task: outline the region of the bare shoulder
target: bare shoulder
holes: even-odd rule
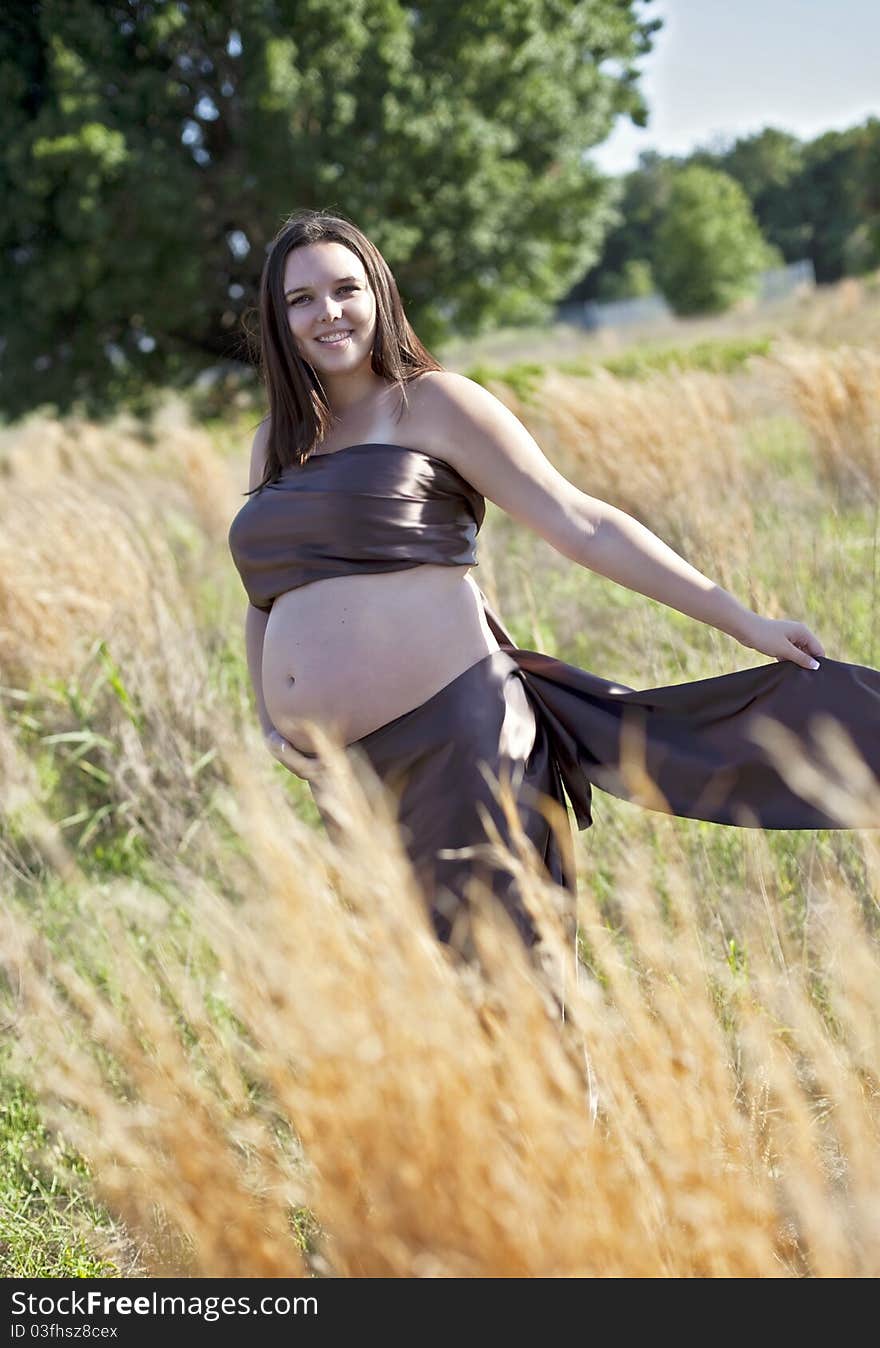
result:
[[[426,372],[419,377],[416,385],[424,402],[425,409],[437,413],[447,411],[451,417],[466,418],[469,413],[476,416],[492,404],[499,408],[504,408],[503,403],[480,384],[466,376],[455,371],[442,370]]]
[[[463,472],[467,463],[472,463],[475,445],[479,435],[494,435],[502,439],[515,427],[524,430],[521,423],[502,401],[477,382],[457,372],[442,370],[425,372],[417,381],[418,401],[415,411],[420,423],[424,425],[433,447],[457,469]]]
[[[439,454],[468,481],[513,518],[531,527],[566,556],[582,558],[585,537],[595,530],[601,504],[576,487],[557,470],[521,420],[498,397],[472,379],[452,371],[438,371],[425,376],[418,406],[419,423]]]

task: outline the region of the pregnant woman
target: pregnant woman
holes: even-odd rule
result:
[[[309,780],[320,809],[309,723],[317,724],[369,765],[393,792],[399,825],[440,940],[466,941],[469,879],[479,875],[504,906],[528,946],[537,935],[512,875],[488,851],[485,814],[510,838],[493,783],[510,783],[525,832],[550,875],[574,896],[575,882],[566,794],[581,830],[591,825],[591,784],[651,808],[726,824],[773,828],[850,827],[790,790],[753,733],[760,714],[783,723],[804,753],[816,757],[808,729],[817,712],[837,717],[875,772],[880,764],[880,671],[827,659],[820,640],[800,621],[762,617],[696,570],[633,517],[581,491],[557,472],[520,421],[481,385],[443,368],[427,353],[406,318],[394,278],[377,248],[353,224],[336,215],[307,211],[290,218],[273,240],[263,271],[260,296],[262,362],[270,410],[253,441],[248,498],[229,528],[229,546],[248,596],[246,647],[260,721],[271,753]],[[574,562],[723,631],[776,662],[707,679],[644,691],[626,688],[540,652],[518,649],[471,575],[487,497]],[[652,786],[628,772],[634,746]]]

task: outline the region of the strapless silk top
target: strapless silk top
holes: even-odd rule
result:
[[[485,516],[485,498],[447,462],[424,451],[380,442],[368,442],[310,456],[303,464],[285,468],[278,479],[247,500],[232,521],[228,534],[229,548],[252,606],[268,612],[277,596],[317,580],[359,573],[377,573],[411,568],[424,563],[477,566],[476,538]]]

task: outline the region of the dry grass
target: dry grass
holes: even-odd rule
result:
[[[525,406],[500,386],[493,390],[505,399],[566,476],[591,495],[607,500],[646,523],[673,547],[689,556],[706,551],[707,538],[698,526],[701,516],[712,513],[712,563],[736,570],[753,546],[751,484],[743,474],[735,404],[729,379],[699,372],[656,375],[644,380],[625,380],[600,370],[587,380],[549,370],[542,380],[533,404]],[[719,498],[727,504],[723,515],[716,509]]]
[[[1,936],[7,1012],[19,1040],[18,1070],[38,1089],[46,1118],[88,1158],[92,1180],[146,1272],[190,1276],[877,1276],[879,1249],[877,847],[868,828],[831,843],[697,825],[601,798],[595,828],[578,839],[580,960],[564,940],[553,887],[540,881],[523,838],[513,856],[545,938],[539,963],[532,963],[491,906],[475,922],[480,962],[464,966],[434,940],[380,790],[326,747],[338,837],[317,828],[306,791],[266,760],[238,675],[227,672],[242,606],[223,543],[240,485],[204,434],[177,421],[172,407],[147,443],[129,427],[31,426],[6,430],[0,635],[6,717],[0,719],[0,860],[6,904]],[[693,373],[634,382],[547,374],[537,405],[512,404],[560,468],[583,488],[629,510],[716,578],[745,577],[771,612],[808,574],[831,615],[832,551],[816,551],[809,512],[827,509],[827,481],[817,456],[790,465],[778,456],[756,475],[754,407],[777,408],[811,431],[835,408],[839,472],[851,437],[869,444],[878,392],[869,354],[790,350],[751,365],[743,381]],[[504,616],[533,611],[556,652],[555,589],[569,609],[570,563],[548,564],[528,596],[503,521],[488,521],[481,555],[504,595]],[[621,660],[629,631],[679,633],[655,615],[606,632],[605,657]],[[847,398],[823,394],[821,416],[796,397],[809,365]],[[799,536],[767,534],[767,508],[797,501]],[[656,635],[650,663],[641,652],[644,687],[677,674]],[[832,790],[778,742],[780,760],[808,792]],[[868,594],[845,556],[852,608]],[[130,834],[144,844],[136,866],[121,844]],[[566,1004],[564,1023],[553,1015],[548,986]],[[89,820],[85,835],[69,823],[79,805]],[[850,764],[848,789],[872,790]],[[719,670],[712,650],[694,676]],[[98,866],[98,842],[118,860]],[[853,659],[868,632],[853,628]]]
[[[166,873],[185,900],[190,921],[182,934],[159,899],[122,880],[99,893],[76,883],[75,947],[88,963],[106,943],[114,959],[106,984],[30,932],[17,909],[4,922],[3,961],[18,991],[15,1009],[23,1053],[37,1067],[48,1114],[91,1160],[100,1193],[138,1238],[149,1271],[186,1276],[281,1277],[305,1273],[290,1216],[305,1205],[321,1223],[317,1267],[342,1276],[876,1276],[880,1173],[876,1087],[880,984],[877,950],[845,885],[830,877],[813,889],[807,958],[792,946],[759,895],[744,895],[733,946],[705,927],[673,830],[658,822],[672,882],[665,901],[651,888],[649,848],[634,845],[614,879],[624,927],[615,935],[589,893],[582,894],[581,925],[590,965],[577,973],[527,851],[510,859],[526,877],[567,1011],[564,1025],[548,1015],[543,978],[489,909],[476,922],[480,967],[458,965],[432,938],[381,799],[336,764],[335,811],[346,840],[334,847],[303,825],[278,791],[229,740],[222,745],[232,785],[222,810],[243,846],[221,893],[204,878],[229,851],[229,838],[205,832],[196,853]],[[756,876],[766,863],[758,834],[752,855]],[[876,888],[878,855],[865,851]]]
[[[72,418],[63,424],[36,417],[1,432],[0,465],[4,485],[0,514],[0,665],[6,682],[64,676],[85,656],[96,638],[111,638],[121,655],[150,653],[161,663],[176,645],[168,627],[186,628],[194,625],[175,529],[177,523],[196,537],[199,550],[221,539],[237,498],[233,479],[204,433],[187,424],[181,406],[171,401],[157,417],[146,440],[126,416],[103,429]]]
[[[765,373],[768,381],[775,381],[790,401],[798,418],[809,430],[820,478],[826,486],[834,487],[842,498],[876,500],[880,487],[880,356],[873,350],[843,346],[831,352],[789,343],[782,344],[767,365]]]

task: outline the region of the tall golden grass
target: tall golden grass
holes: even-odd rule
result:
[[[797,416],[808,429],[821,479],[842,495],[875,501],[880,490],[880,355],[873,350],[843,346],[829,352],[792,343],[781,345],[768,364],[767,375],[772,379],[774,374],[792,403]]]
[[[695,523],[702,505],[710,506],[713,519],[713,549],[719,565],[737,568],[754,544],[750,484],[742,469],[735,401],[730,379],[697,371],[655,375],[645,379],[624,380],[600,369],[587,379],[548,370],[533,405],[527,406],[496,385],[495,392],[514,404],[515,413],[532,428],[536,439],[570,479],[595,496],[609,501],[645,522],[672,546],[691,555],[701,542]],[[719,495],[725,500],[725,512],[717,511]]]
[[[553,886],[543,880],[521,834],[510,857],[544,936],[538,960],[530,961],[494,907],[475,894],[477,963],[463,964],[433,938],[381,789],[326,744],[335,838],[318,827],[305,792],[267,760],[239,678],[228,677],[222,623],[240,623],[243,605],[224,550],[224,524],[238,503],[235,476],[207,437],[171,411],[150,448],[129,429],[11,427],[5,434],[4,557],[0,627],[5,715],[0,724],[5,1001],[22,1073],[38,1090],[47,1119],[87,1157],[94,1187],[138,1249],[137,1270],[181,1276],[876,1276],[880,1193],[877,1086],[880,997],[877,939],[877,848],[869,829],[781,855],[779,835],[712,828],[604,799],[596,827],[576,840],[580,878],[578,955],[565,940]],[[740,401],[720,376],[583,382],[549,375],[540,414],[521,409],[551,456],[583,488],[622,505],[684,550],[685,516],[751,581],[755,550],[766,543],[757,502],[749,512],[754,457]],[[78,764],[64,736],[84,731],[102,796],[111,807],[83,838],[60,812],[60,768]],[[145,842],[137,867],[96,868],[93,842],[128,829]],[[490,520],[482,546],[492,571],[513,594],[509,561]],[[780,760],[808,792],[830,789],[778,741]],[[791,579],[781,568],[755,578],[773,602]],[[872,793],[852,762],[834,790]],[[759,361],[747,376],[787,399]],[[59,679],[91,695],[58,699]]]
[[[762,837],[749,838],[754,890],[742,895],[735,937],[706,927],[670,821],[657,821],[670,881],[665,898],[650,884],[650,848],[635,844],[614,878],[622,928],[615,933],[588,890],[581,896],[581,929],[588,962],[578,970],[553,921],[551,902],[527,852],[512,855],[530,894],[567,1012],[562,1024],[548,1013],[543,979],[490,907],[476,913],[479,966],[457,966],[431,934],[381,799],[339,770],[334,799],[345,840],[335,846],[315,835],[242,750],[226,741],[231,788],[222,807],[229,829],[204,831],[186,859],[162,868],[187,917],[126,879],[99,887],[71,880],[67,939],[79,953],[79,966],[10,908],[3,927],[3,963],[14,982],[22,1054],[38,1077],[48,1115],[91,1161],[98,1190],[139,1239],[148,1270],[182,1276],[298,1276],[317,1265],[300,1254],[291,1215],[305,1207],[318,1219],[317,1268],[341,1276],[873,1276],[877,1271],[878,1157],[876,1079],[880,1000],[876,946],[844,882],[830,874],[812,886],[807,951],[794,947],[761,896]],[[877,849],[865,848],[876,893]]]

